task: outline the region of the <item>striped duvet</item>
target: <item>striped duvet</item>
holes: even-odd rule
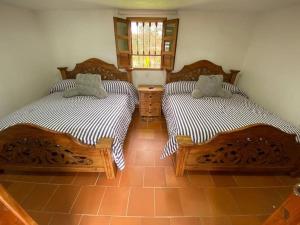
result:
[[[123,144],[135,105],[137,102],[137,95],[135,89],[131,84],[122,82],[116,83],[111,81],[103,85],[108,92],[108,97],[104,99],[98,99],[94,97],[86,96],[80,96],[69,98],[62,98],[63,90],[73,87],[66,81],[59,83],[60,88],[52,89],[51,94],[15,112],[0,120],[0,130],[19,123],[30,123],[59,132],[68,133],[80,141],[85,144],[95,145],[99,139],[105,137],[114,138],[114,140],[112,148],[114,159],[119,169],[123,169],[125,165],[123,153]],[[122,86],[125,91],[120,91]]]
[[[274,126],[285,132],[296,134],[296,140],[300,142],[300,129],[283,120],[276,115],[269,112],[252,101],[247,98],[246,95],[235,86],[224,83],[223,88],[231,91],[233,94],[232,98],[207,97],[196,99],[191,96],[191,93],[195,85],[195,82],[175,82],[179,84],[173,83],[166,85],[163,100],[163,111],[166,118],[168,128],[169,138],[162,154],[162,158],[175,153],[178,148],[178,144],[175,137],[178,135],[182,135],[191,136],[193,143],[202,143],[209,140],[220,132],[228,131],[257,123],[262,123]]]

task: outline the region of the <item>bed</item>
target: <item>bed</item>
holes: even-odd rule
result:
[[[207,60],[203,60],[184,66],[181,71],[173,73],[167,72],[167,82],[163,99],[163,110],[167,123],[169,138],[161,157],[173,157],[176,176],[182,176],[186,170],[211,171],[279,173],[288,173],[294,176],[299,175],[300,169],[300,129],[290,124],[251,101],[243,91],[233,84],[239,71],[233,69],[227,74],[221,67]],[[223,88],[230,90],[233,94],[232,98],[207,97],[195,99],[190,95],[199,76],[212,74],[222,74],[224,78]]]
[[[59,67],[63,79],[51,89],[50,94],[39,100],[22,108],[0,120],[0,168],[4,170],[39,171],[68,172],[105,172],[108,179],[115,178],[117,168],[124,169],[124,160],[122,147],[130,121],[138,99],[136,91],[131,82],[131,71],[121,72],[113,65],[96,58],[92,58],[80,63],[70,72],[67,67]],[[101,100],[91,96],[80,96],[69,98],[63,98],[63,91],[75,86],[75,76],[80,73],[101,74],[103,84],[109,96]]]

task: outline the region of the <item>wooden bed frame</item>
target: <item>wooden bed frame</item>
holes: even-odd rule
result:
[[[116,166],[112,157],[112,148],[113,138],[100,138],[95,146],[83,144],[68,134],[60,133],[31,124],[17,124],[6,129],[0,132],[0,169],[5,170],[38,171],[61,172],[105,172],[108,179],[116,178]],[[93,58],[75,65],[77,66],[69,72],[67,67],[59,67],[63,79],[74,79],[78,73],[84,73],[101,74],[102,80],[122,80],[131,82],[131,71],[123,72],[119,71],[113,64],[109,64],[99,59]]]
[[[244,127],[227,132],[220,133],[211,139],[204,143],[198,144],[193,143],[190,136],[176,136],[179,147],[177,151],[173,156],[176,175],[180,176],[184,175],[184,170],[211,171],[250,172],[265,172],[288,173],[293,176],[300,176],[300,144],[295,141],[296,134],[288,134],[272,126],[264,124],[252,124],[254,125]],[[182,81],[197,81],[200,75],[223,74],[225,81],[233,84],[239,71],[237,70],[230,70],[230,73],[225,73],[222,67],[206,60],[202,60],[189,65],[184,66],[183,69],[175,73],[167,72],[167,82]]]

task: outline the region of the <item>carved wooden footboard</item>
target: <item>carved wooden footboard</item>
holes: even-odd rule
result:
[[[175,168],[177,176],[182,176],[185,170],[223,171],[244,172],[285,172],[294,175],[300,174],[300,146],[295,139],[296,135],[286,133],[272,126],[261,124],[256,124],[228,132],[220,133],[209,141],[202,144],[194,144],[189,136],[177,136],[179,148],[175,155]]]
[[[0,132],[0,168],[6,170],[39,171],[72,172],[105,172],[108,179],[109,178],[115,178],[116,170],[116,166],[112,158],[111,148],[112,148],[113,139],[109,138],[101,138],[98,143],[94,146],[82,144],[71,136],[67,134],[55,132],[32,124],[19,124],[8,128]]]

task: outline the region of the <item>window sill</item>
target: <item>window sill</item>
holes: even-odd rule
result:
[[[141,70],[154,71],[162,71],[165,69],[159,68],[132,68],[133,71],[137,70]]]

